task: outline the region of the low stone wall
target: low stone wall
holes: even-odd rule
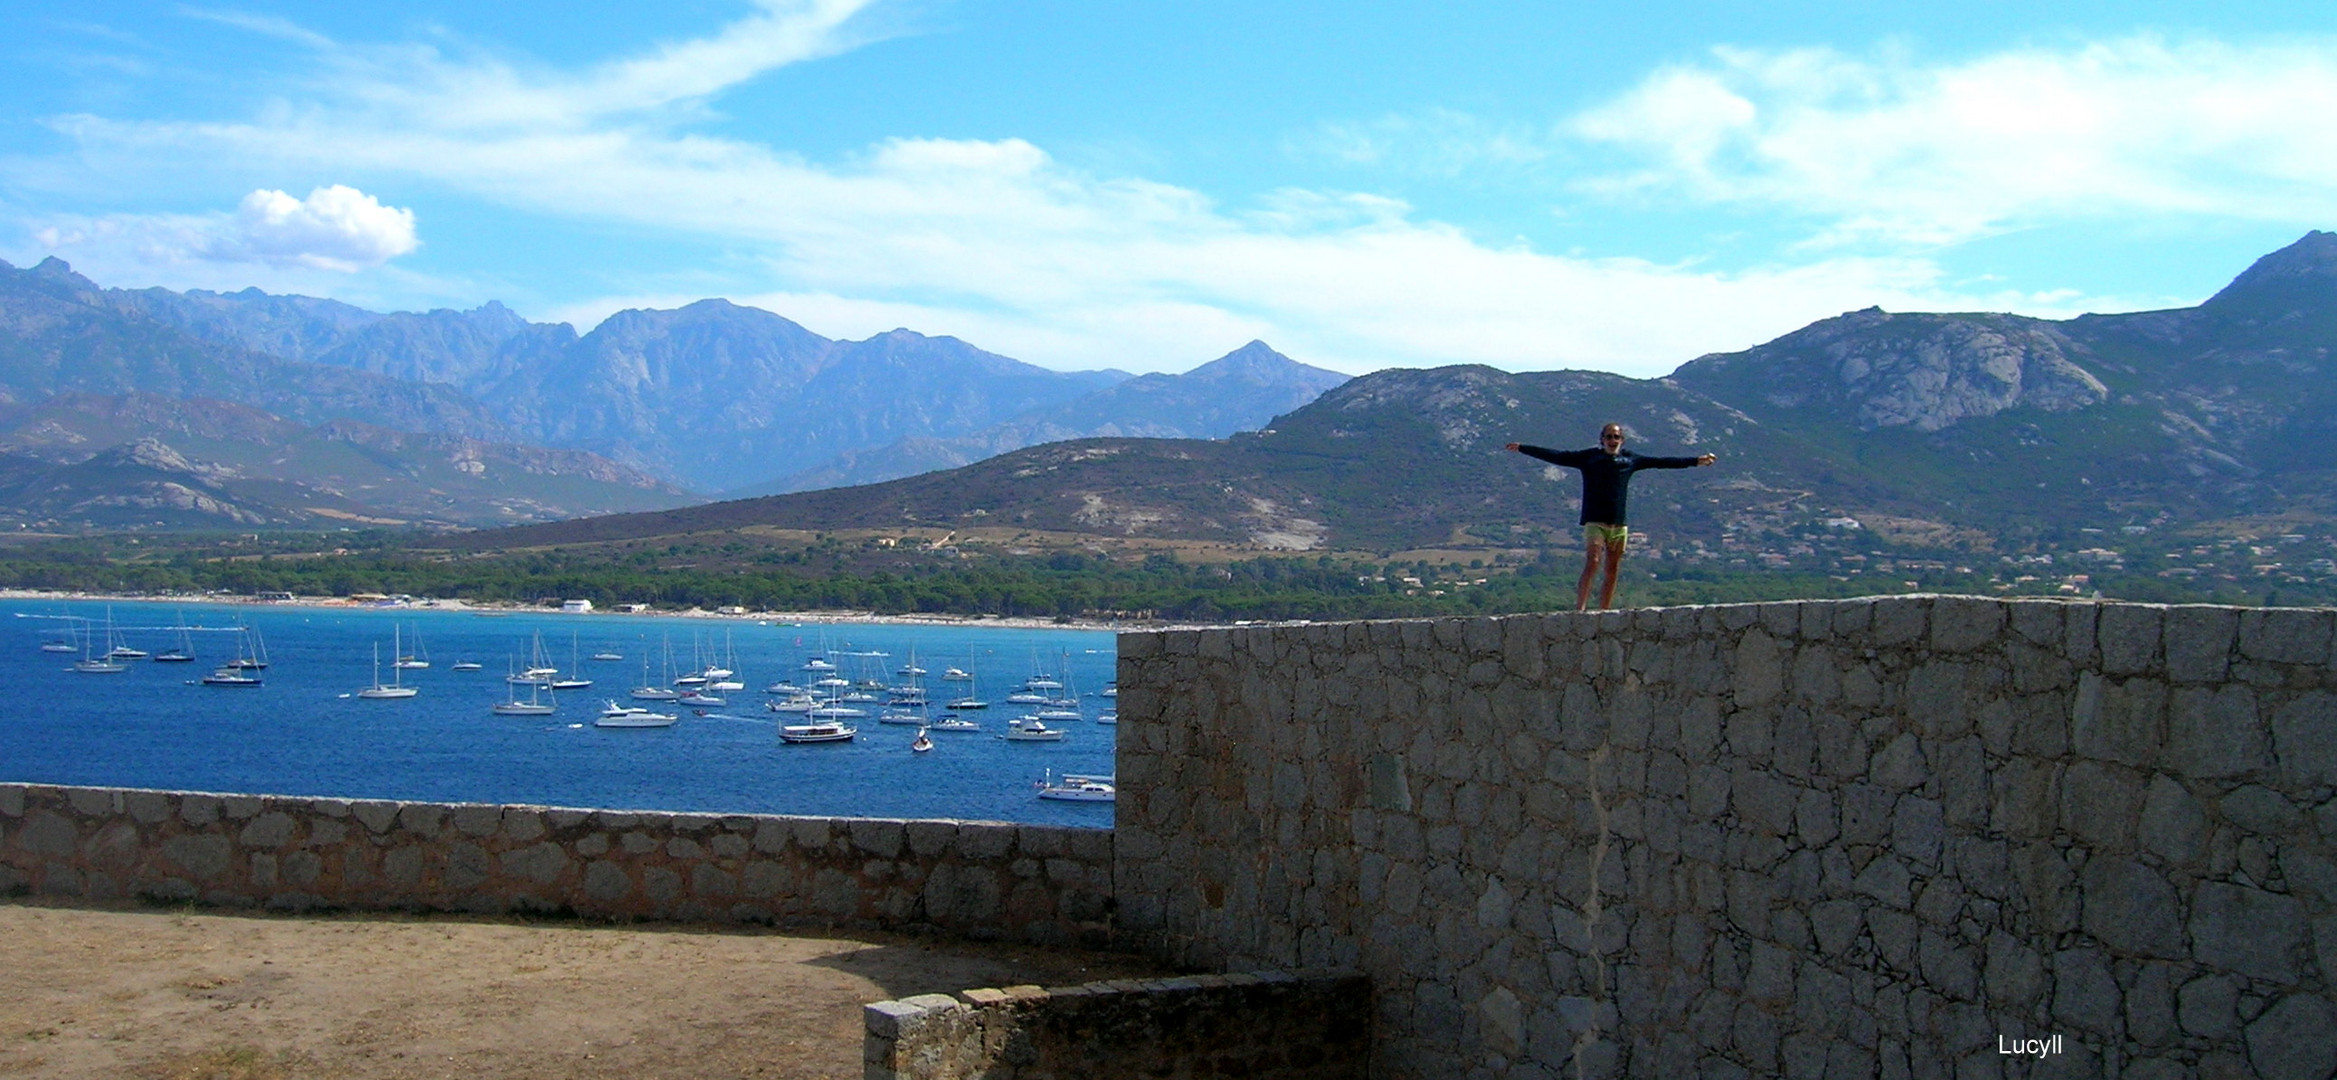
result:
[[[1996,1077],[2009,1075],[2330,1077],[2337,1068],[2337,674],[2332,611],[1908,597],[1535,616],[1125,634],[1120,639],[1117,845],[1121,927],[1173,962],[1209,970],[1332,965],[1365,971],[1375,985],[1375,1077]]]
[[[961,936],[1054,944],[1104,945],[1113,924],[1111,832],[1002,823],[627,812],[518,806],[344,800],[9,784],[0,784],[0,892],[105,900],[130,898],[289,910],[384,909],[564,914],[590,918],[805,924],[933,930]]]
[[[1367,1074],[1371,1006],[1369,980],[1353,971],[1270,972],[1111,982],[1050,989],[1030,986],[962,991],[958,996],[927,995],[866,1006],[865,1075],[871,1080],[1094,1080],[1111,1077],[1155,1077],[1164,1080],[1362,1080]]]

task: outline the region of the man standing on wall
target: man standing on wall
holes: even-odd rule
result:
[[[1557,465],[1578,469],[1583,479],[1581,522],[1586,536],[1585,562],[1578,585],[1578,611],[1588,609],[1593,578],[1600,572],[1603,554],[1604,574],[1598,602],[1601,611],[1610,607],[1628,538],[1625,509],[1631,476],[1640,469],[1670,469],[1712,465],[1717,457],[1710,452],[1697,457],[1645,457],[1624,449],[1625,436],[1620,423],[1608,423],[1602,428],[1599,446],[1575,451],[1560,451],[1512,442],[1505,448]]]

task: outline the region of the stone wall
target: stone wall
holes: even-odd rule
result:
[[[1115,1077],[1151,1077],[1166,1080],[1365,1080],[1369,1047],[1370,985],[1358,972],[1272,972],[1120,981],[1048,989],[1032,986],[972,990],[875,1003],[865,1007],[865,1075],[871,1080],[1096,1080]]]
[[[566,914],[590,918],[752,922],[935,930],[956,935],[1056,944],[1103,944],[1110,934],[1112,834],[1104,831],[999,823],[626,812],[517,806],[388,802],[0,784],[0,892],[102,900],[130,898],[289,910],[378,909]]]
[[[1909,597],[1558,615],[1128,634],[1120,639],[1119,923],[1169,959],[1211,970],[1329,965],[1364,970],[1376,986],[1374,1076],[2329,1077],[2337,1062],[2337,677],[2331,611]],[[2037,1059],[2000,1052],[2059,1035]]]

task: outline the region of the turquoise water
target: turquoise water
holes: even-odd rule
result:
[[[1033,787],[1047,772],[1112,773],[1114,727],[1092,721],[1112,703],[1095,695],[1114,678],[1115,638],[1106,631],[861,624],[763,624],[748,620],[539,613],[496,615],[429,609],[0,600],[0,682],[16,705],[0,718],[0,781],[386,799],[515,803],[630,809],[997,820],[1109,827],[1112,806],[1036,800]],[[938,680],[947,666],[971,669],[991,709],[969,714],[985,726],[983,733],[933,733],[934,751],[911,753],[912,728],[862,721],[853,743],[787,746],[777,736],[781,715],[764,709],[766,684],[810,679],[800,665],[827,648],[847,676],[878,675],[892,682],[913,651],[936,708],[965,684]],[[600,729],[591,725],[608,698],[623,701],[645,673],[663,682],[661,650],[670,644],[676,671],[723,658],[747,687],[704,715],[666,703],[644,703],[683,717],[666,729]],[[193,625],[194,664],[131,660],[119,675],[69,671],[78,656],[40,651],[39,643],[71,626],[57,615],[105,622],[108,612],[126,644],[157,653],[180,644],[174,626]],[[497,716],[509,666],[525,666],[538,634],[552,664],[569,669],[572,634],[579,655],[616,651],[623,662],[582,662],[593,688],[560,693],[553,716]],[[1089,720],[1056,724],[1069,732],[1063,743],[1009,743],[994,736],[1021,708],[1002,699],[1036,669],[1067,676]],[[272,663],[260,688],[211,688],[197,680],[236,653],[239,622],[257,629]],[[382,681],[391,680],[393,629],[433,665],[395,674],[420,695],[396,701],[353,697],[374,680],[372,654],[380,648]],[[458,659],[484,664],[481,671],[451,671]]]

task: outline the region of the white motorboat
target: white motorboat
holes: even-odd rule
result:
[[[595,727],[624,728],[650,728],[669,727],[678,722],[678,714],[657,713],[647,708],[623,705],[611,699],[594,723]]]
[[[811,692],[806,688],[784,680],[765,686],[764,692],[768,694],[792,696]]]
[[[879,713],[877,720],[879,724],[899,726],[917,726],[921,728],[927,727],[930,721],[921,713],[895,709],[888,709]]]
[[[1027,688],[1010,693],[1005,699],[1009,704],[1043,704],[1052,700],[1048,695]]]
[[[473,661],[458,661],[450,665],[450,670],[461,672],[475,671],[482,670],[483,664]]]
[[[818,700],[809,694],[790,696],[780,700],[766,702],[767,710],[778,713],[808,713],[819,706]]]
[[[838,669],[834,663],[824,658],[815,656],[807,659],[800,670],[818,672],[833,672]]]
[[[1051,707],[1035,710],[1029,715],[1038,720],[1050,722],[1064,722],[1081,721],[1085,719],[1084,714],[1075,709],[1055,708]]]
[[[1116,725],[1118,719],[1116,710],[1108,710],[1096,716],[1096,723],[1103,725]]]
[[[830,703],[817,706],[807,711],[804,715],[816,720],[842,720],[863,718],[868,715],[866,710],[850,706],[839,705]]]
[[[1111,777],[1104,777],[1066,774],[1059,779],[1051,778],[1038,784],[1038,798],[1065,801],[1100,802],[1116,802],[1116,785]]]
[[[1010,741],[1062,741],[1066,733],[1059,729],[1050,728],[1034,717],[1024,716],[1013,722],[1007,730],[998,737]]]
[[[955,667],[951,667],[946,669],[940,677],[946,681],[970,681],[974,678],[968,671]]]
[[[973,732],[983,730],[979,723],[960,716],[952,715],[935,720],[928,725],[928,730],[950,732]]]
[[[696,708],[718,708],[727,706],[727,700],[718,696],[702,692],[683,694],[675,700],[677,704]]]
[[[1116,683],[1106,685],[1103,689],[1098,692],[1099,696],[1107,698],[1117,698],[1119,691]]]
[[[965,711],[981,710],[989,708],[989,702],[972,697],[968,697],[946,703],[944,707],[950,710]]]
[[[590,658],[596,661],[611,662],[624,660],[623,655],[615,652],[604,651],[592,654]]]
[[[857,729],[835,721],[827,721],[795,725],[783,725],[780,729],[780,737],[785,742],[795,744],[844,742],[850,741],[857,735]]]

